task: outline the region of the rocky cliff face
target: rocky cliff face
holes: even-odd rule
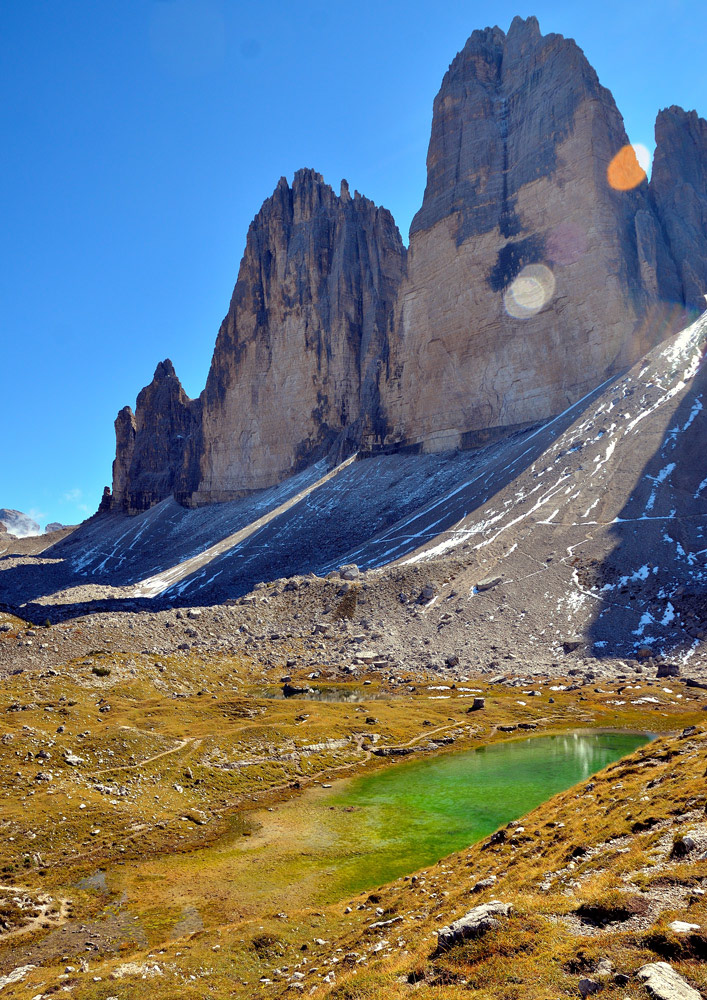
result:
[[[695,111],[686,112],[681,108],[674,106],[658,113],[655,130],[656,146],[650,185],[650,193],[658,221],[664,232],[677,277],[677,282],[666,283],[662,290],[666,297],[681,300],[689,306],[700,310],[704,309],[707,290],[707,121],[698,117]]]
[[[408,276],[401,290],[391,360],[393,375],[384,392],[394,441],[417,442],[427,449],[469,446],[509,429],[552,416],[646,351],[665,330],[646,320],[657,298],[657,256],[663,252],[661,231],[652,225],[640,245],[635,220],[643,211],[651,222],[645,182],[629,190],[614,190],[608,179],[609,164],[628,141],[617,106],[575,43],[558,35],[541,36],[536,19],[514,19],[507,36],[497,28],[474,32],[451,65],[436,99],[428,158],[428,178],[423,204],[412,224]]]
[[[405,265],[405,248],[391,215],[357,193],[352,197],[344,181],[339,196],[311,169],[297,172],[291,188],[283,178],[250,227],[246,249],[228,314],[220,329],[203,400],[203,446],[200,459],[201,478],[194,502],[224,500],[271,484],[327,453],[350,453],[364,440],[381,433],[380,384],[385,365],[393,307]]]
[[[116,420],[116,458],[113,465],[113,507],[129,513],[135,513],[146,509],[173,493],[182,497],[189,495],[198,484],[192,460],[200,430],[200,402],[188,399],[171,363],[168,359],[158,364],[152,382],[138,394],[135,415],[128,406],[121,410]]]
[[[283,178],[252,223],[229,311],[219,332],[206,388],[198,401],[187,399],[169,362],[159,366],[152,383],[139,396],[135,415],[126,407],[116,421],[117,448],[112,498],[102,504],[134,512],[173,493],[185,505],[227,500],[272,485],[324,455],[334,460],[358,449],[413,447],[428,451],[472,446],[556,414],[685,323],[685,308],[703,308],[707,276],[707,122],[676,107],[660,113],[656,127],[657,150],[650,186],[635,160],[616,105],[575,43],[556,34],[542,35],[533,17],[514,20],[507,34],[496,27],[474,32],[452,63],[435,100],[424,200],[412,224],[408,254],[390,214],[342,184],[339,196],[312,170],[298,171],[291,186]]]

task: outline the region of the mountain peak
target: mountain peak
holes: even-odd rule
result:
[[[168,358],[160,362],[157,365],[154,373],[153,380],[156,381],[168,378],[176,378],[176,373],[172,361]]]
[[[668,335],[685,305],[701,304],[707,281],[704,221],[707,216],[707,122],[674,106],[658,115],[652,184],[615,180],[609,166],[629,148],[621,114],[578,45],[560,34],[541,34],[538,19],[514,17],[506,34],[498,25],[473,32],[448,69],[434,102],[424,198],[410,228],[410,252],[406,251],[391,215],[342,181],[338,194],[313,167],[299,168],[290,182],[283,176],[252,222],[228,312],[219,331],[206,387],[199,400],[188,400],[168,358],[157,366],[153,382],[139,394],[135,413],[120,416],[113,492],[123,510],[140,510],[172,493],[193,504],[225,500],[275,484],[322,457],[332,462],[355,452],[392,448],[436,450],[474,447],[555,415]]]

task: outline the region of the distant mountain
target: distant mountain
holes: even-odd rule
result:
[[[19,511],[10,509],[0,509],[0,524],[4,526],[8,533],[19,538],[41,534],[41,529],[39,524],[27,515]]]
[[[170,496],[187,506],[230,500],[276,484],[322,458],[331,464],[351,454],[413,449],[426,452],[478,446],[554,416],[609,377],[625,369],[703,308],[707,281],[707,121],[673,106],[657,115],[655,163],[650,184],[636,158],[615,103],[575,42],[556,34],[541,35],[536,18],[514,19],[507,34],[497,27],[474,32],[450,66],[434,103],[426,189],[405,249],[391,214],[342,184],[339,196],[312,170],[298,170],[291,186],[283,177],[252,223],[229,311],[219,331],[206,388],[197,400],[187,398],[170,361],[161,362],[133,410],[124,407],[116,422],[117,447],[112,487],[101,507],[135,514]]]

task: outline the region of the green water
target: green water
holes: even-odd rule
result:
[[[649,737],[644,734],[603,732],[566,734],[500,743],[467,752],[403,763],[371,775],[350,781],[341,792],[334,791],[320,803],[329,809],[318,834],[328,843],[330,888],[336,892],[353,891],[390,881],[402,874],[416,870],[489,835],[495,829],[528,812],[557,793],[568,788],[646,743]]]

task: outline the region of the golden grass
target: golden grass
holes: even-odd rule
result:
[[[428,869],[424,885],[400,879],[378,890],[375,904],[363,893],[344,914],[346,899],[323,906],[317,900],[319,875],[306,879],[306,845],[297,861],[286,851],[265,852],[263,823],[280,830],[281,844],[298,843],[298,809],[279,806],[317,782],[396,765],[366,753],[357,734],[375,730],[384,745],[426,742],[432,733],[457,732],[454,750],[520,736],[498,732],[498,724],[535,723],[537,733],[596,727],[673,731],[702,722],[700,698],[660,696],[659,706],[610,705],[616,693],[570,692],[548,692],[520,707],[517,690],[473,681],[468,686],[483,687],[487,709],[468,715],[469,697],[451,689],[440,702],[418,681],[415,692],[387,690],[377,677],[363,703],[265,699],[261,692],[278,677],[245,657],[151,656],[100,652],[63,664],[58,676],[17,675],[6,682],[0,694],[4,738],[0,746],[0,881],[71,902],[67,928],[90,927],[98,950],[88,953],[78,932],[54,955],[51,929],[38,928],[19,946],[0,934],[0,971],[35,962],[28,953],[46,954],[19,984],[6,987],[2,997],[31,997],[75,979],[72,997],[244,997],[278,995],[287,985],[272,970],[301,964],[307,987],[333,997],[521,997],[531,999],[576,992],[577,968],[603,955],[631,969],[673,946],[666,922],[685,913],[669,910],[653,935],[611,928],[597,936],[580,935],[569,917],[582,903],[614,905],[622,893],[648,891],[666,875],[693,884],[707,873],[687,862],[666,862],[663,843],[684,812],[704,808],[704,737],[692,756],[678,738],[646,746],[594,780],[594,788],[579,787],[557,796],[524,819],[525,833],[484,851],[479,844]],[[433,930],[486,898],[512,901],[515,910],[505,931],[433,959]],[[370,952],[377,937],[367,930],[377,908],[405,918],[389,935],[391,951]],[[699,985],[707,985],[695,955],[680,951],[673,961]],[[162,968],[161,976],[139,972],[114,981],[109,976],[127,962]],[[499,878],[492,891],[471,896],[469,886],[492,873]],[[76,884],[106,868],[107,891]],[[125,939],[117,944],[102,931],[114,920]],[[690,921],[707,923],[700,903],[687,907]],[[571,860],[574,848],[600,845],[603,850]],[[86,954],[90,972],[63,973]],[[293,889],[273,899],[272,889],[292,879]],[[546,890],[539,887],[552,871],[562,871]],[[63,759],[68,751],[83,759],[72,766]],[[37,772],[52,772],[52,782],[36,781]],[[327,969],[334,970],[334,983],[321,981]],[[626,994],[608,987],[607,998]],[[356,951],[366,962],[344,957]],[[611,838],[627,839],[615,849]]]

